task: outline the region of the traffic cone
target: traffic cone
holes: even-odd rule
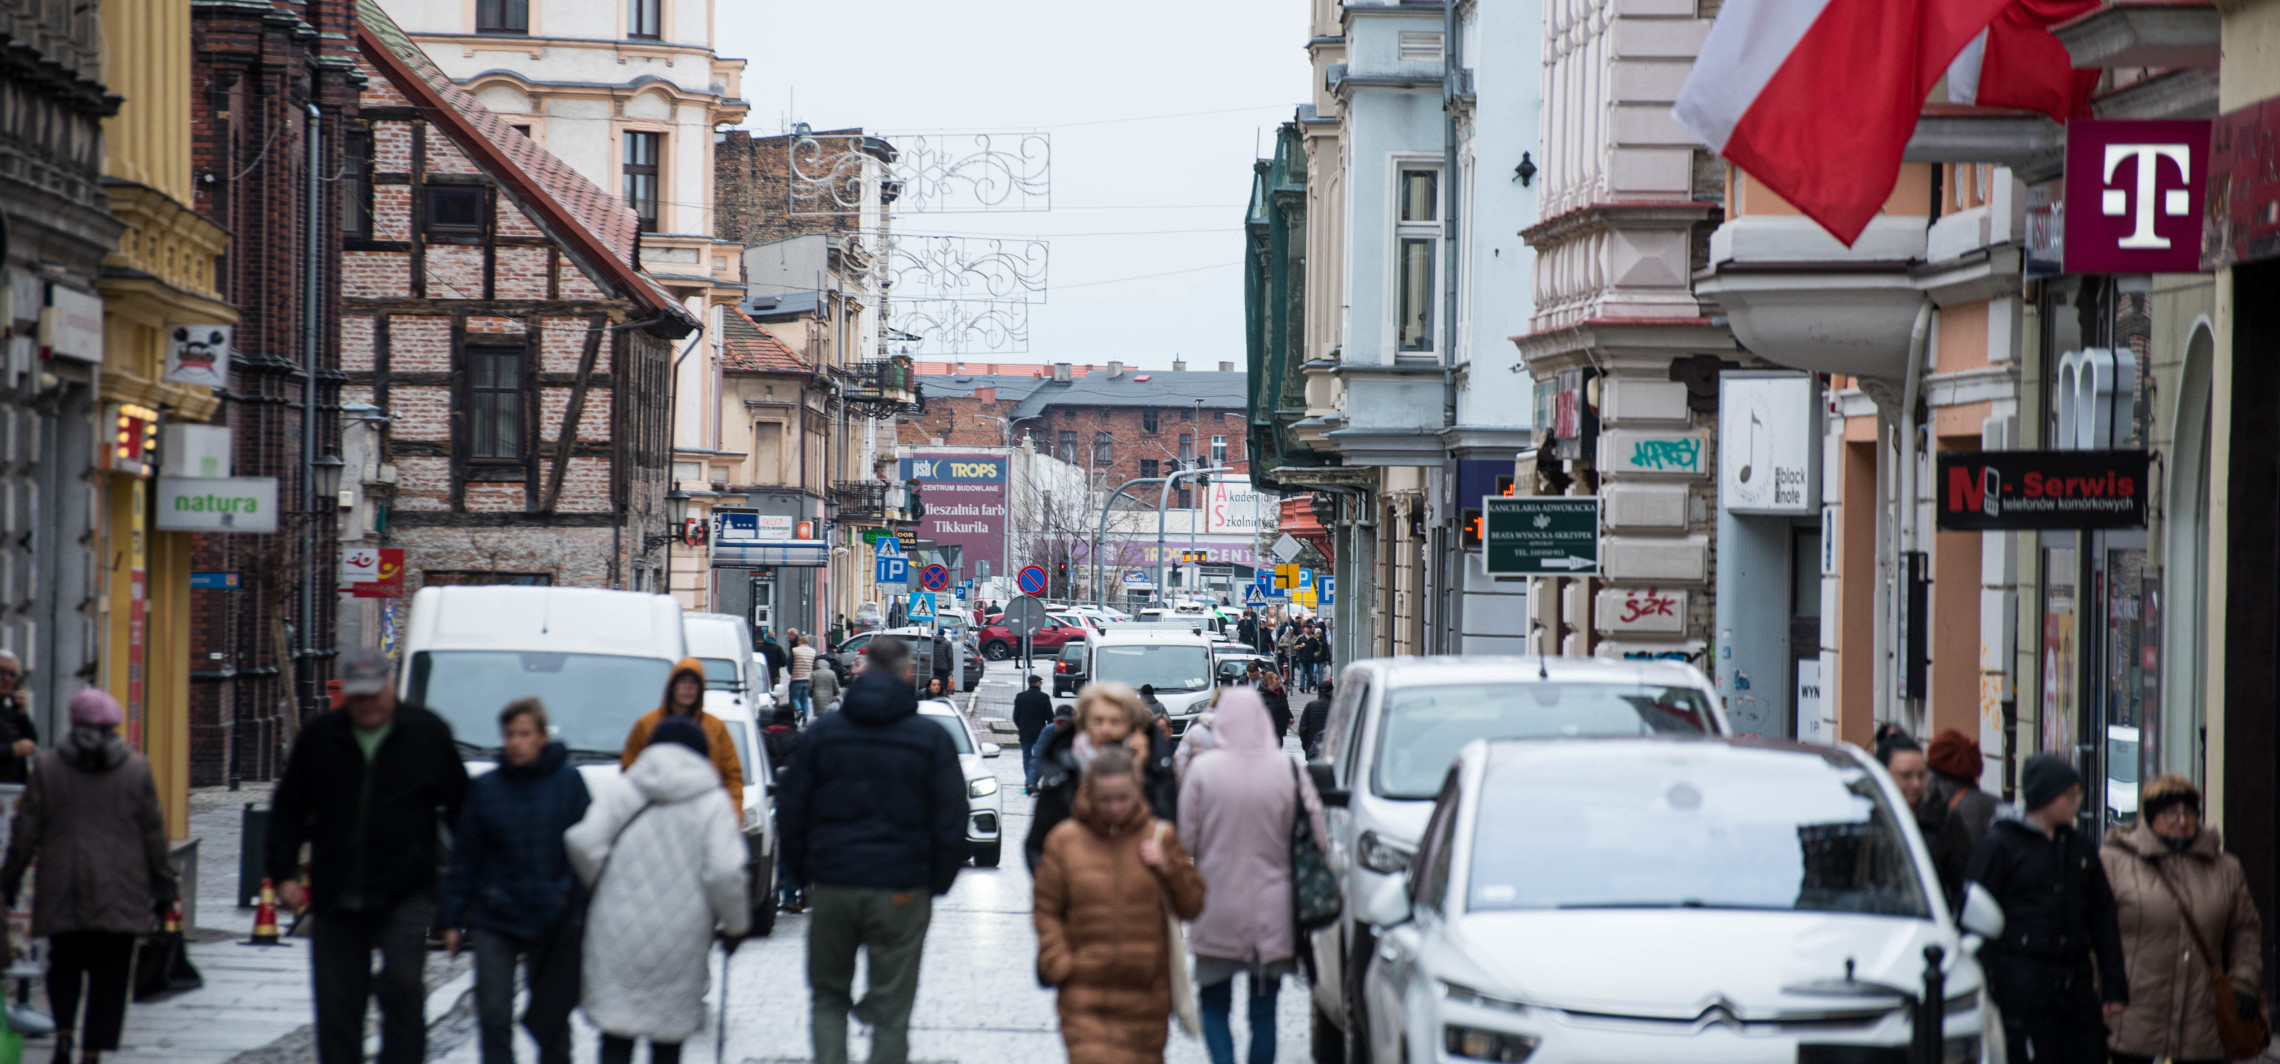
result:
[[[179,933],[182,929],[183,909],[180,901],[176,900],[171,906],[163,925],[163,931],[173,933]]]
[[[264,877],[261,886],[252,935],[246,944],[258,946],[273,946],[281,944],[277,922],[276,897],[272,881]]]

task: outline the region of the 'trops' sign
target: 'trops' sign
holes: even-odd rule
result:
[[[900,480],[916,480],[923,483],[1001,482],[1006,479],[1005,458],[990,456],[928,456],[902,459],[900,463]]]
[[[2205,120],[2148,121],[2077,119],[2067,122],[2064,228],[2064,261],[2066,272],[2111,274],[2200,272],[2211,124]]]

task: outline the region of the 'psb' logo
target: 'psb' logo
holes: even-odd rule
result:
[[[2208,121],[2106,121],[2079,119],[2068,122],[2065,230],[2065,266],[2069,273],[2198,272],[2200,264],[2210,138]]]

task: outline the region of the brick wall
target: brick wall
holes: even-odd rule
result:
[[[715,144],[715,237],[749,247],[807,233],[856,233],[859,220],[855,215],[811,215],[795,217],[790,214],[789,149],[792,140],[789,136],[753,137],[745,130],[727,130]],[[836,136],[861,133],[858,129],[817,133],[833,152],[844,142]]]
[[[1012,439],[1032,438],[1039,450],[1061,458],[1060,433],[1071,430],[1077,434],[1076,465],[1096,473],[1095,482],[1112,486],[1143,475],[1162,475],[1164,461],[1179,457],[1178,437],[1184,433],[1194,436],[1193,455],[1208,460],[1212,435],[1227,435],[1229,465],[1242,472],[1248,472],[1248,454],[1243,435],[1243,411],[1239,408],[1204,408],[1199,424],[1192,404],[1158,408],[1156,432],[1148,432],[1142,409],[1050,405],[1044,409],[1045,417],[1016,423]],[[980,416],[1007,417],[1020,398],[1009,393],[1004,397],[928,397],[924,415],[896,418],[896,442],[901,445],[1001,446],[1005,438],[1000,424]],[[1101,432],[1111,435],[1110,462],[1095,462],[1094,443]],[[1159,463],[1155,474],[1146,474],[1142,462],[1149,460]]]

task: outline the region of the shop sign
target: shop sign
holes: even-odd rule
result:
[[[2199,273],[2212,126],[2207,120],[2120,120],[2074,119],[2067,123],[2065,198],[2072,208],[2064,212],[2064,261],[2068,273],[2087,274]]]
[[[99,364],[103,359],[103,303],[100,298],[63,285],[50,283],[47,287],[49,300],[39,316],[39,339],[44,354],[50,357],[66,357]]]
[[[229,325],[177,324],[169,327],[165,378],[168,382],[223,388],[227,388],[233,329]]]
[[[359,598],[401,598],[404,591],[404,550],[397,548],[350,547],[341,549],[339,581],[341,590]]]
[[[198,478],[160,476],[158,482],[157,529],[168,531],[198,531],[228,533],[270,533],[278,530],[277,477]]]
[[[1600,572],[1599,536],[1602,501],[1597,497],[1565,496],[1491,497],[1481,500],[1484,517],[1484,570],[1491,575],[1520,576],[1594,576]]]
[[[2268,99],[2216,117],[2211,126],[2207,233],[2202,260],[2205,269],[2220,269],[2239,263],[2280,256],[2280,99]]]
[[[1817,381],[1810,373],[1730,371],[1720,374],[1720,503],[1728,512],[1748,514],[1811,515],[1819,509],[1817,463],[1822,445],[1815,428],[1819,402]]]
[[[2048,451],[1940,452],[1934,489],[1938,528],[1947,531],[2126,529],[2146,527],[2148,501],[2148,453],[2136,450]]]
[[[778,515],[764,515],[753,512],[715,509],[712,513],[711,537],[714,542],[728,544],[792,539],[794,530],[794,517]]]

